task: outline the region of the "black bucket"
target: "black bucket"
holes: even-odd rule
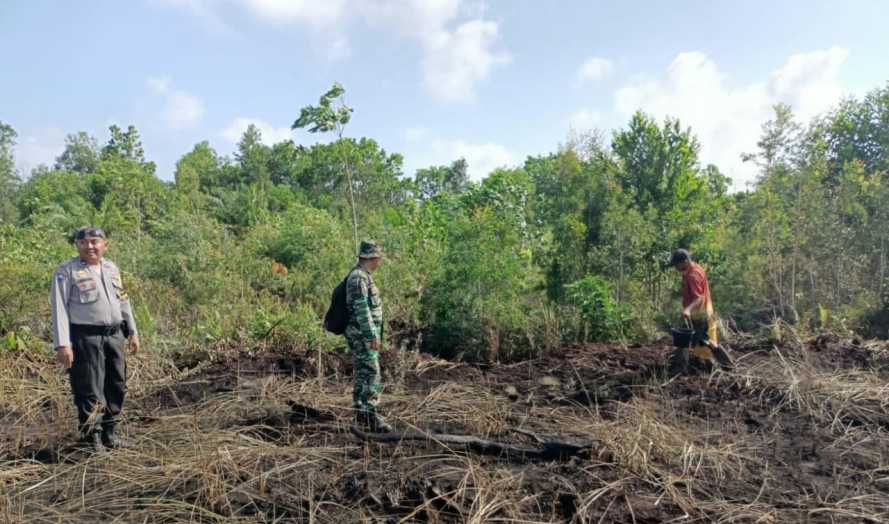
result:
[[[675,347],[680,348],[688,347],[690,346],[695,333],[693,329],[683,328],[672,328],[671,331],[673,339],[673,343]]]

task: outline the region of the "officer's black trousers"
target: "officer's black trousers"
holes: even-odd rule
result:
[[[78,415],[81,433],[86,434],[92,431],[101,431],[103,427],[109,429],[116,425],[122,409],[126,391],[126,383],[125,338],[120,330],[110,334],[78,329],[72,325],[72,342],[74,358],[73,366],[69,371],[70,382]]]

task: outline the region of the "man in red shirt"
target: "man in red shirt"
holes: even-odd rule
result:
[[[682,307],[682,318],[694,328],[691,347],[677,348],[671,356],[667,369],[671,377],[684,373],[688,369],[689,351],[697,357],[707,361],[716,360],[723,369],[732,369],[732,361],[723,348],[718,344],[716,319],[706,273],[700,265],[692,261],[690,254],[684,249],[678,249],[672,254],[671,265],[682,274]]]

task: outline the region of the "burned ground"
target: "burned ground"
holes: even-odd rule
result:
[[[411,353],[390,356],[385,362],[387,383],[383,407],[398,428],[466,435],[527,446],[538,445],[535,436],[589,446],[585,454],[560,460],[486,454],[434,441],[386,444],[360,441],[350,431],[350,368],[347,358],[329,356],[319,364],[314,356],[265,354],[251,358],[227,357],[186,370],[146,354],[132,360],[126,432],[134,448],[96,456],[72,445],[74,416],[64,378],[50,362],[18,355],[3,355],[3,399],[0,410],[0,515],[8,521],[47,522],[311,521],[315,522],[388,521],[661,522],[673,520],[739,522],[886,522],[889,516],[889,353],[884,345],[827,336],[805,344],[739,340],[734,352],[736,372],[697,373],[671,382],[662,379],[662,364],[670,348],[664,343],[634,347],[609,344],[578,346],[526,362],[480,367],[449,362]]]

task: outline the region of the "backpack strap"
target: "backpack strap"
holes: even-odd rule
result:
[[[348,301],[349,292],[348,287],[348,283],[349,279],[354,272],[359,268],[357,266],[352,268],[346,276],[343,281],[343,285],[345,293],[346,298],[345,303],[346,311],[350,319],[351,317],[351,308]]]

